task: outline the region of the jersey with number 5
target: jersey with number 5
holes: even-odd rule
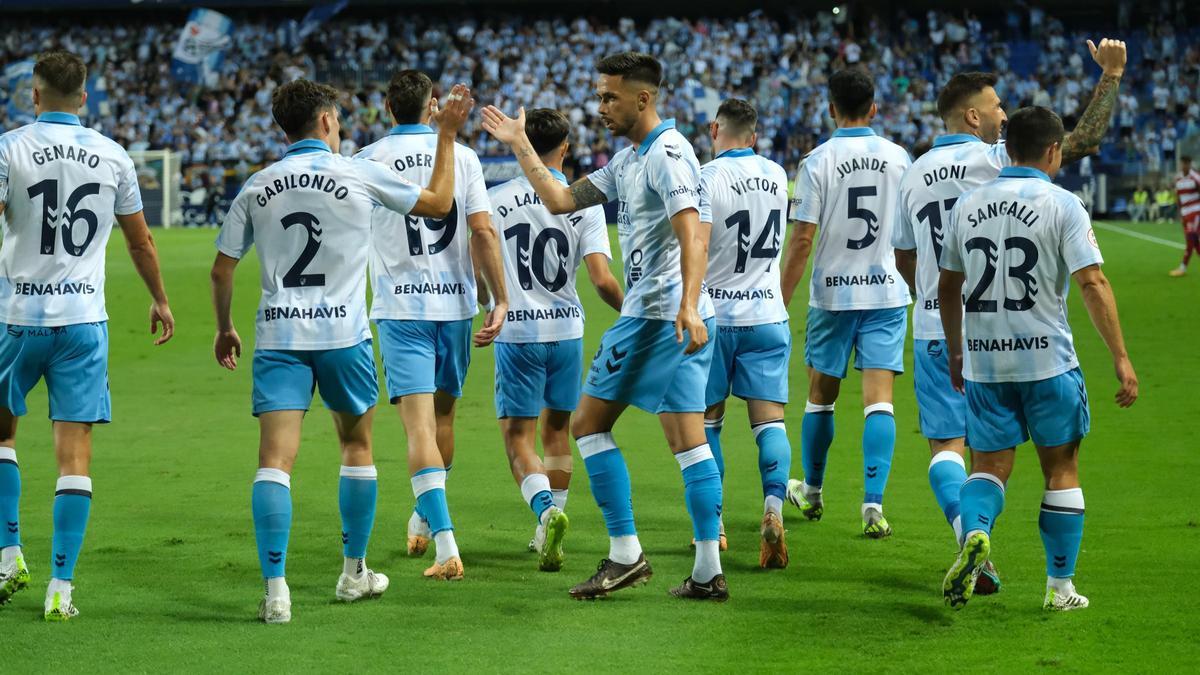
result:
[[[529,343],[576,339],[583,336],[583,309],[576,290],[576,272],[586,256],[599,252],[611,260],[611,251],[603,207],[596,206],[564,215],[554,215],[543,205],[528,180],[522,176],[493,188],[487,193],[494,209],[493,223],[502,246],[505,279],[509,300],[508,315],[497,340],[503,342]],[[567,182],[558,174],[561,183]]]
[[[790,220],[817,224],[819,229],[813,258],[810,291],[810,306],[833,311],[904,307],[910,300],[907,286],[898,273],[891,244],[900,179],[910,163],[908,153],[899,146],[876,135],[869,127],[839,128],[830,138],[807,155],[799,167],[791,208]]]
[[[953,134],[938,137],[929,151],[916,160],[902,178],[896,224],[892,244],[895,249],[916,251],[916,306],[913,312],[913,335],[916,340],[943,340],[944,336],[938,303],[939,260],[943,246],[948,214],[963,193],[994,179],[1010,162],[1004,143],[987,144],[973,135]]]
[[[38,121],[0,136],[0,203],[5,203],[3,241],[0,251],[0,321],[9,324],[37,326],[59,326],[107,320],[104,296],[106,246],[116,215],[130,215],[143,210],[134,164],[121,146],[93,130],[80,126],[77,116],[52,112],[40,116]]]
[[[964,378],[976,382],[1027,382],[1047,379],[1078,367],[1067,316],[1066,301],[1071,274],[1085,267],[1103,262],[1086,209],[1075,195],[1051,183],[1046,175],[1034,169],[1008,167],[995,180],[961,196],[951,212],[940,265],[944,269],[964,273]]]
[[[476,283],[469,248],[468,216],[491,211],[481,165],[474,151],[461,144],[454,144],[454,198],[450,213],[443,219],[403,216],[383,210],[376,212],[370,269],[373,296],[371,319],[452,321],[470,318],[477,313]],[[361,150],[356,157],[379,162],[413,183],[426,187],[431,179],[437,139],[436,133],[427,125],[398,125],[385,137]]]
[[[373,212],[381,207],[403,214],[412,211],[422,189],[381,164],[334,155],[324,145],[303,147],[307,141],[292,147],[283,159],[253,175],[232,203],[217,240],[217,247],[223,254],[240,259],[255,245],[260,263],[262,293],[256,322],[256,349],[320,351],[351,346],[370,338],[366,304],[366,276]]]
[[[786,171],[780,166],[746,148],[725,152],[701,168],[701,221],[712,224],[706,285],[714,306],[718,325],[741,326],[781,322],[789,318],[781,297],[779,265],[788,203]]]

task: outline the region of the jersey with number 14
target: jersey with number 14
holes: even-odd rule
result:
[[[522,176],[493,188],[487,193],[494,209],[493,223],[502,246],[506,286],[509,298],[508,314],[497,341],[518,343],[549,342],[582,338],[584,314],[576,289],[576,272],[586,256],[599,252],[611,260],[611,251],[603,207],[596,206],[564,215],[553,215],[541,202],[528,180]],[[558,180],[566,185],[563,174],[552,170]]]
[[[791,220],[818,224],[819,228],[814,255],[810,291],[810,306],[830,311],[861,310],[907,306],[910,299],[907,286],[898,273],[891,244],[900,179],[910,162],[907,152],[899,146],[878,136],[869,127],[839,128],[831,138],[808,154],[798,171],[790,215]]]
[[[51,327],[107,320],[104,296],[106,246],[116,215],[128,215],[143,211],[134,165],[124,149],[98,132],[81,126],[77,116],[65,113],[43,113],[36,122],[0,136],[0,203],[5,204],[3,242],[0,248],[0,323]]]
[[[988,144],[973,135],[953,134],[938,137],[929,151],[916,160],[902,178],[896,224],[892,244],[895,249],[916,251],[916,306],[913,313],[913,337],[920,340],[943,340],[944,336],[938,303],[939,260],[942,251],[948,214],[962,194],[994,179],[1010,161],[1004,143]]]
[[[370,269],[373,296],[371,319],[453,321],[470,318],[477,313],[476,283],[469,248],[468,216],[491,211],[481,165],[475,151],[456,143],[454,147],[454,198],[450,213],[445,219],[419,218],[381,210],[375,213]],[[425,125],[398,125],[384,138],[362,149],[355,157],[379,162],[415,184],[426,187],[432,175],[437,141],[436,131]]]
[[[256,320],[256,349],[309,351],[341,348],[355,345],[371,337],[366,310],[366,275],[373,212],[381,207],[407,214],[419,200],[421,188],[378,163],[334,155],[323,142],[309,140],[292,145],[283,159],[251,176],[230,207],[217,239],[217,248],[222,254],[239,259],[255,246],[260,263],[262,293]]]
[[[1031,382],[1054,377],[1079,366],[1065,307],[1071,275],[1084,267],[1103,263],[1085,205],[1070,192],[1050,182],[1049,176],[1033,168],[1010,167],[1003,169],[997,179],[962,195],[951,211],[940,267],[964,274],[964,378],[974,382]]]
[[[786,171],[776,163],[757,155],[749,147],[725,152],[701,168],[702,200],[700,221],[712,224],[706,280],[707,291],[713,302],[718,325],[735,326],[757,325],[785,321],[789,316],[781,298],[779,262],[788,203]]]

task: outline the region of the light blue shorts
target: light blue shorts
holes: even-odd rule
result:
[[[5,329],[0,338],[0,405],[18,417],[27,414],[25,398],[40,379],[45,378],[49,399],[49,418],[55,421],[87,423],[108,423],[111,419],[111,404],[108,379],[108,333],[106,321],[55,327],[42,327],[1,324]]]
[[[472,319],[454,321],[382,320],[377,322],[388,395],[392,404],[404,395],[442,391],[456,398],[461,397],[470,359]]]
[[[919,340],[914,340],[914,380],[921,432],[927,439],[944,440],[966,437],[967,432],[967,398],[954,390],[950,380],[948,354],[944,340]]]
[[[842,379],[846,377],[849,358],[852,350],[855,356],[855,368],[859,370],[868,369],[890,370],[899,373],[903,373],[903,350],[907,327],[907,307],[861,310],[830,311],[810,306],[807,318],[805,353],[806,364],[824,374]]]
[[[378,387],[372,343],[369,339],[356,345],[338,349],[316,350],[256,350],[253,357],[253,412],[255,416],[268,412],[288,410],[309,410],[315,390],[319,389],[324,405],[332,411],[360,416],[374,406],[378,398]]]
[[[1075,369],[1048,379],[1030,382],[994,383],[966,382],[968,411],[967,424],[967,443],[974,451],[989,452],[1013,448],[1032,438],[1035,444],[1044,447],[1058,446],[1082,439],[1090,431],[1090,414],[1086,389],[1081,369]]]
[[[748,326],[718,326],[707,387],[706,404],[711,406],[728,398],[730,393],[745,400],[758,400],[786,403],[788,399],[788,370],[791,351],[791,336],[787,320],[781,322]]]
[[[552,342],[532,343],[495,342],[495,407],[498,418],[514,417],[535,418],[545,409],[571,412],[577,407],[581,392],[583,345],[582,338]]]
[[[603,336],[600,347],[592,362],[583,391],[588,395],[603,400],[624,402],[651,413],[703,412],[705,408],[705,393],[713,352],[713,337],[716,332],[715,319],[704,320],[710,339],[701,349],[689,355],[684,353],[687,341],[686,334],[683,344],[676,342],[674,322],[622,316]]]

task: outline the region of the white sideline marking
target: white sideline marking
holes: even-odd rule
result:
[[[1186,246],[1181,243],[1157,237],[1140,232],[1101,222],[1093,222],[1093,226],[1105,230],[1124,234],[1139,239],[1181,250],[1186,250]]]

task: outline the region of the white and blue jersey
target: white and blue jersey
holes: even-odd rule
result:
[[[683,284],[680,262],[680,247],[669,218],[690,208],[700,212],[701,190],[699,165],[689,141],[675,129],[674,120],[663,121],[637,146],[619,150],[607,166],[589,175],[588,180],[611,200],[618,200],[618,234],[624,260],[626,291],[620,319],[605,334],[587,375],[583,393],[602,400],[627,402],[651,413],[703,412],[705,391],[713,351],[711,340],[693,354],[684,354],[686,345],[677,343],[673,323],[682,300]],[[711,335],[715,329],[712,303],[702,288],[697,308]]]
[[[999,178],[963,195],[952,210],[941,261],[942,268],[966,274],[964,313],[964,378],[976,382],[1020,382],[1047,379],[1078,367],[1065,305],[1071,274],[1087,266],[1101,264],[1102,259],[1085,206],[1072,193],[1051,183],[1046,174],[1031,168],[1009,167],[1001,171]]]
[[[444,219],[422,218],[381,210],[374,213],[370,268],[373,297],[370,317],[374,320],[458,321],[472,318],[478,312],[475,277],[470,254],[468,216],[491,211],[480,162],[474,150],[456,143],[454,147],[454,197],[450,213]],[[408,124],[395,126],[386,137],[360,150],[354,157],[380,163],[414,184],[427,186],[432,174],[437,142],[436,132],[425,124]]]
[[[253,413],[307,409],[317,386],[327,407],[338,412],[361,414],[374,405],[378,393],[366,306],[366,275],[373,212],[381,207],[403,214],[411,211],[420,197],[421,188],[377,163],[336,155],[320,140],[304,140],[290,146],[284,158],[251,176],[231,206],[215,243],[220,253],[240,260],[254,246],[260,263],[262,293],[256,320],[253,402]]]
[[[609,199],[618,201],[617,228],[624,265],[626,292],[621,316],[658,320],[675,321],[682,297],[682,277],[680,263],[680,247],[671,223],[671,217],[687,209],[700,210],[700,168],[693,149],[685,137],[676,130],[674,119],[661,122],[637,147],[631,146],[618,151],[606,166],[588,175],[586,179]],[[713,317],[712,303],[703,292],[697,305],[701,318]]]
[[[493,223],[502,246],[505,281],[509,299],[508,314],[497,341],[516,343],[548,342],[583,338],[584,311],[576,289],[576,273],[588,255],[601,254],[608,260],[612,256],[603,207],[597,206],[565,215],[553,215],[545,208],[528,180],[522,176],[488,190],[488,197],[493,207]],[[560,183],[566,184],[566,178],[559,171],[550,171]]]
[[[711,225],[706,289],[714,304],[717,334],[710,337],[715,343],[706,396],[707,406],[724,400],[731,394],[744,399],[786,402],[788,395],[788,363],[792,349],[787,310],[782,301],[779,266],[788,204],[786,171],[776,163],[755,154],[749,147],[726,151],[701,168],[702,199],[701,221]]]
[[[0,204],[4,204],[3,244],[0,248],[0,323],[6,324],[0,339],[0,406],[19,416],[26,414],[25,396],[44,377],[47,382],[51,420],[89,423],[110,421],[111,413],[107,368],[108,334],[104,292],[106,246],[117,215],[133,215],[143,210],[134,164],[122,147],[95,131],[82,126],[76,114],[49,112],[40,114],[35,122],[0,136]]]
[[[953,389],[950,382],[948,352],[945,347],[938,301],[939,261],[950,211],[963,193],[994,179],[1010,161],[1004,143],[987,144],[975,136],[967,134],[949,134],[936,138],[930,151],[916,160],[902,178],[896,224],[892,242],[894,249],[916,251],[915,289],[916,296],[913,315],[914,355],[914,385],[918,402],[920,427],[926,438],[939,439],[963,438],[966,434],[966,398]]]
[[[134,164],[122,146],[91,129],[81,126],[77,116],[59,112],[42,113],[35,122],[0,136],[0,203],[4,203],[6,223],[0,255],[0,321],[9,324],[36,326],[59,326],[107,320],[104,295],[106,246],[117,215],[131,215],[143,210]]]

